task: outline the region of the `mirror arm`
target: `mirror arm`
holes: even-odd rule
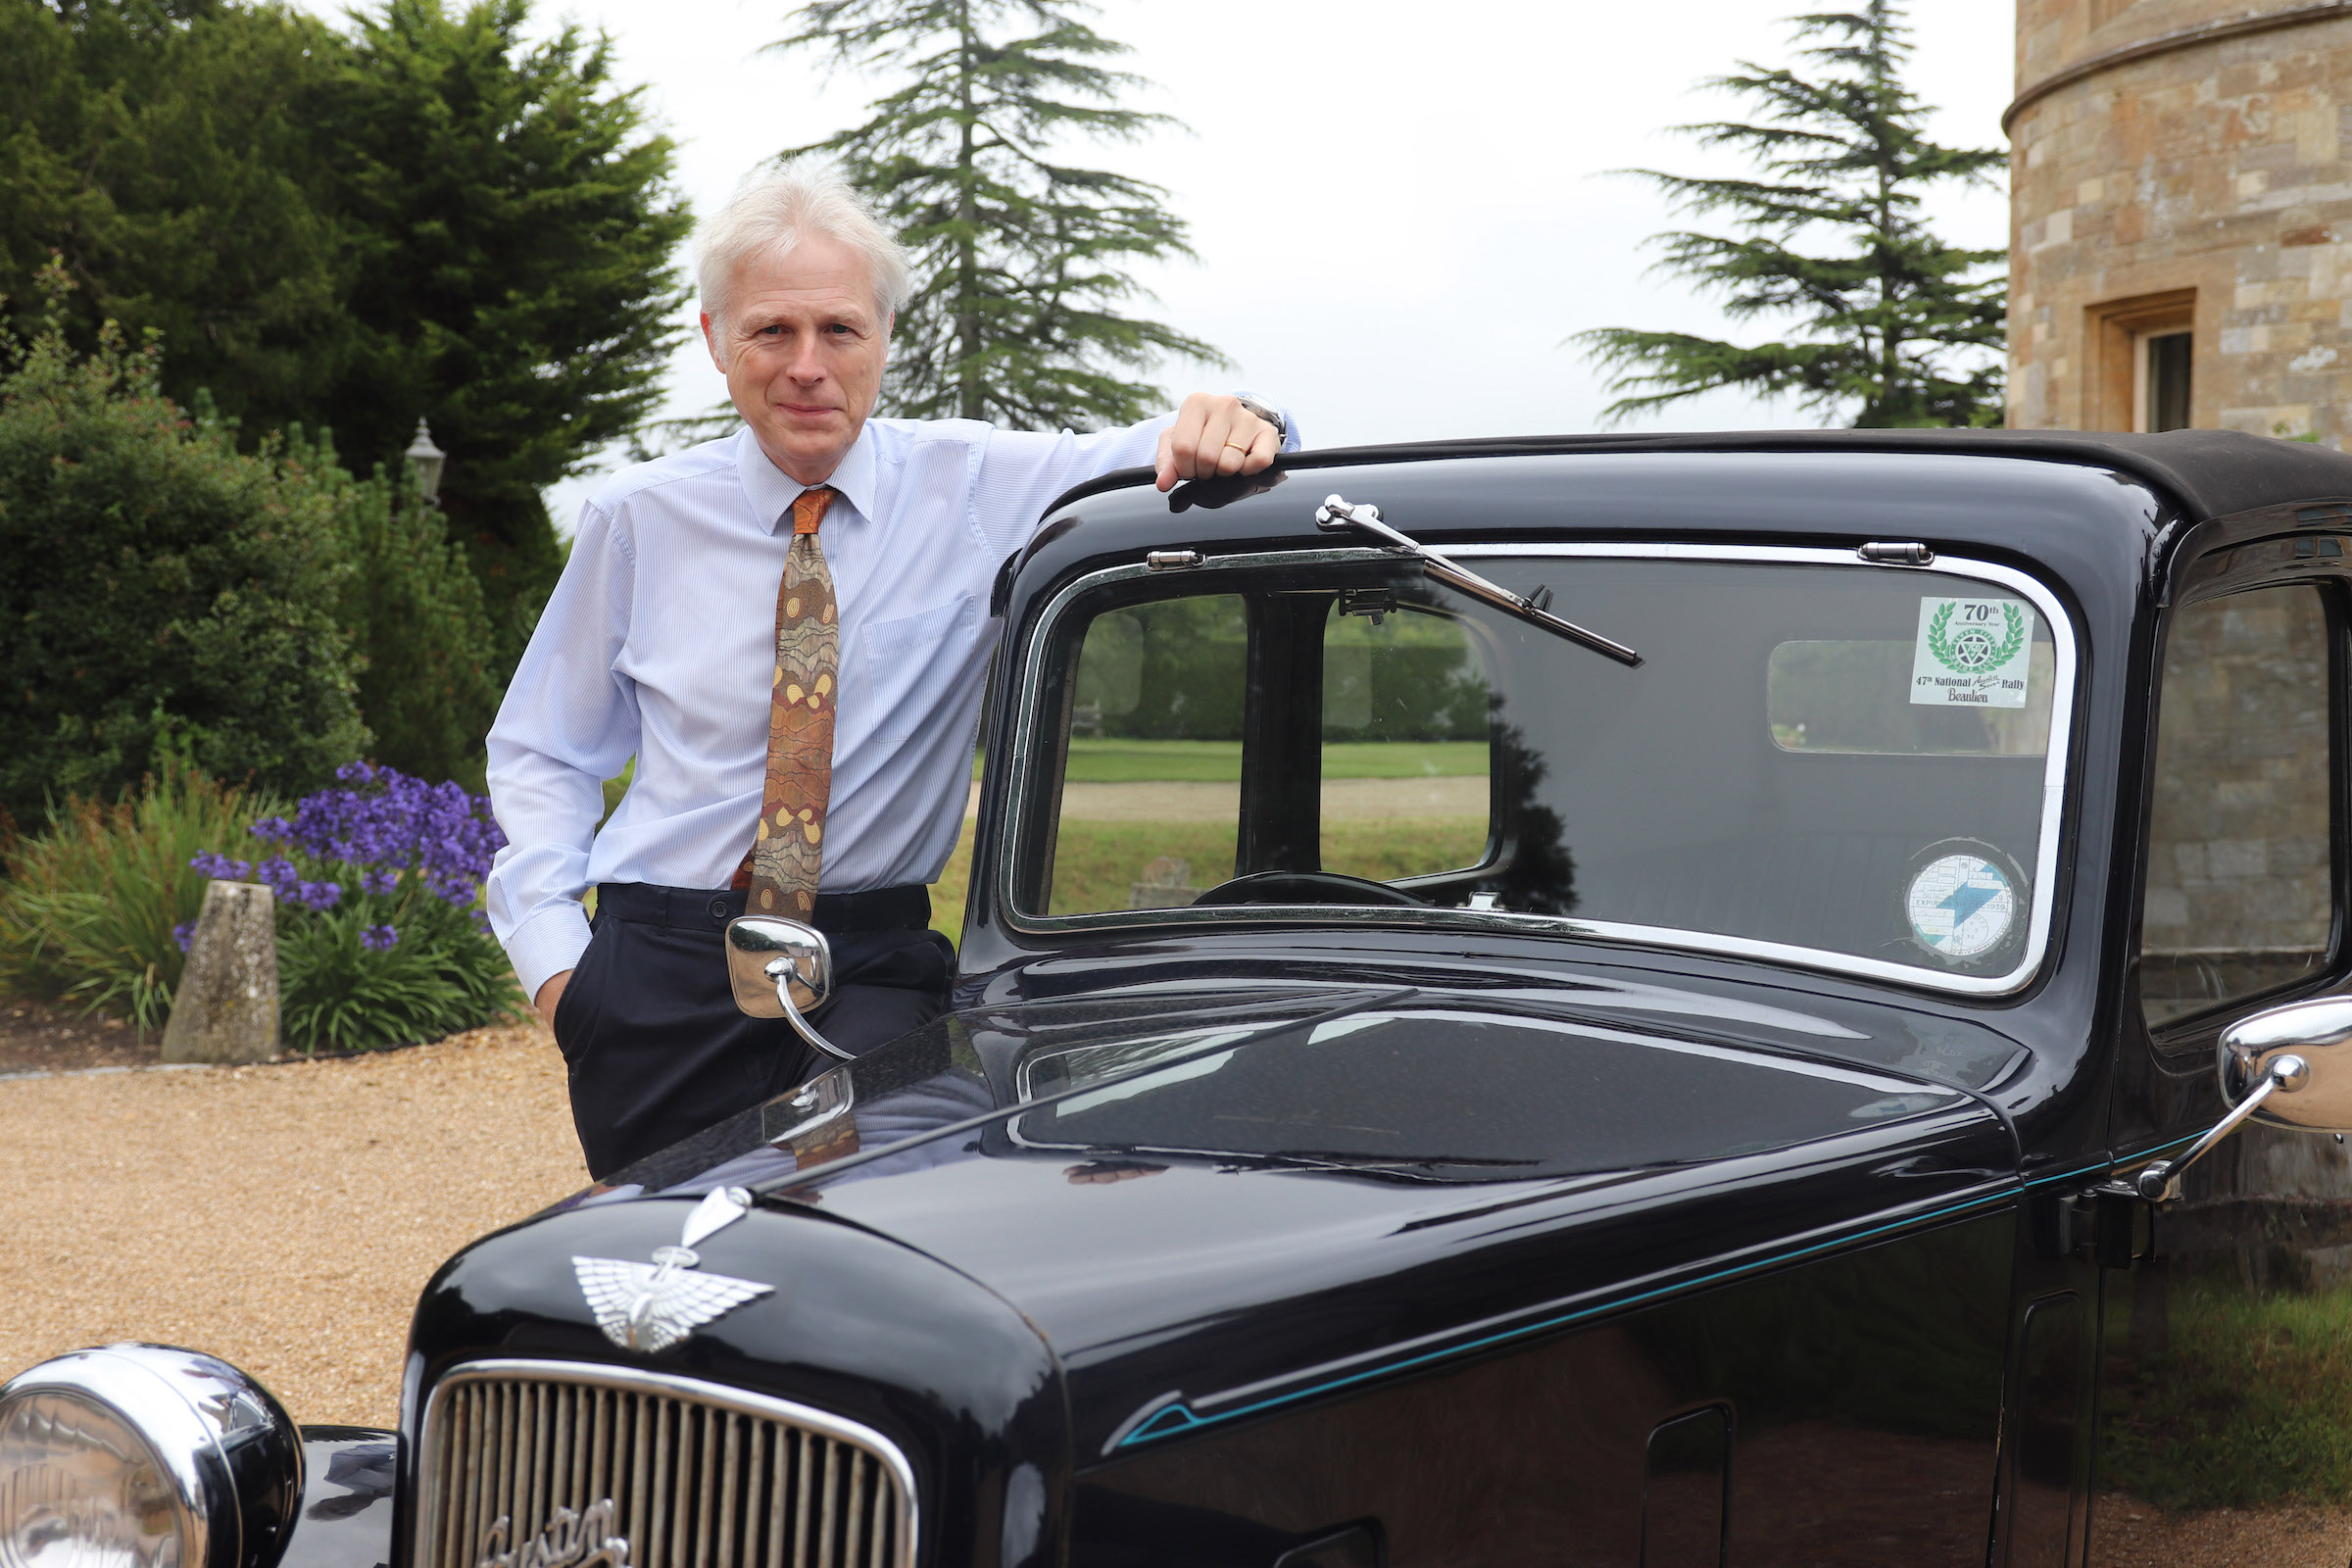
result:
[[[778,957],[766,965],[763,972],[776,982],[776,991],[786,1018],[801,1037],[817,1051],[836,1059],[847,1061],[856,1059],[855,1054],[837,1047],[824,1038],[800,1010],[789,992],[796,975],[789,957]]]
[[[2246,1120],[2274,1094],[2298,1092],[2309,1081],[2310,1069],[2303,1057],[2289,1054],[2274,1057],[2261,1083],[2178,1159],[2156,1162],[2138,1171],[2132,1184],[2137,1196],[2153,1205],[2179,1197],[2179,1179],[2181,1173]]]
[[[1335,493],[1316,512],[1315,520],[1326,532],[1352,525],[1372,534],[1392,548],[1420,562],[1426,575],[1627,666],[1640,667],[1643,659],[1634,650],[1549,612],[1542,604],[1503,588],[1392,527],[1383,520],[1376,505],[1350,504]]]

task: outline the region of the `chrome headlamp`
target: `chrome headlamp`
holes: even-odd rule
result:
[[[178,1348],[125,1344],[70,1353],[32,1367],[0,1387],[0,1568],[266,1568],[278,1556],[300,1501],[303,1482],[300,1434],[271,1395],[219,1358]]]

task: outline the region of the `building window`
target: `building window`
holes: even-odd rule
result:
[[[2085,360],[2079,429],[2145,432],[2190,427],[2196,420],[2191,377],[2196,291],[2186,289],[2107,302],[2090,307],[2086,314]]]
[[[2135,431],[2156,432],[2185,428],[2190,425],[2191,355],[2192,333],[2185,329],[2135,334]]]

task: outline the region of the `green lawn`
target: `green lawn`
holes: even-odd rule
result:
[[[2101,1396],[2103,1415],[2102,1486],[2174,1510],[2271,1508],[2286,1502],[2342,1506],[2352,1495],[2352,1285],[2255,1296],[2241,1287],[2230,1260],[2205,1275],[2173,1278],[2169,1305],[2169,1349],[2143,1360],[2132,1354],[2131,1292],[2111,1287],[2106,1329],[2110,1362]]]
[[[1189,886],[1204,889],[1230,877],[1235,859],[1234,826],[1210,822],[1138,823],[1072,820],[1062,823],[1056,849],[1053,912],[1060,914],[1129,908],[1132,889],[1149,863],[1163,857],[1190,861]],[[1326,869],[1380,880],[1474,864],[1488,834],[1484,818],[1352,819],[1325,823],[1320,853]],[[967,819],[943,876],[932,888],[934,926],[954,939],[957,937],[969,880],[974,821]]]
[[[1242,745],[1237,741],[1148,741],[1079,737],[1071,740],[1068,781],[1094,783],[1179,781],[1239,782]],[[1432,743],[1328,743],[1323,750],[1323,776],[1328,779],[1484,775],[1488,770],[1488,745],[1476,741]],[[981,776],[981,759],[975,758],[973,777]]]

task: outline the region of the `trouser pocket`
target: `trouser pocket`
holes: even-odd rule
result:
[[[560,997],[550,1024],[560,1052],[567,1062],[577,1062],[601,1013],[610,954],[623,922],[599,920],[593,930],[591,943],[582,955]]]

